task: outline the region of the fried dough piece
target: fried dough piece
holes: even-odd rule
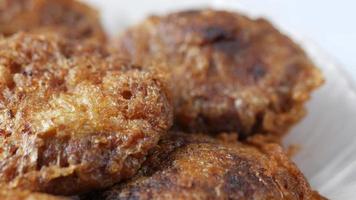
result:
[[[214,133],[225,132],[238,132],[241,138],[257,133],[272,133],[279,135],[284,133],[305,114],[304,103],[309,97],[312,90],[320,85],[323,81],[321,73],[309,59],[300,47],[273,27],[270,23],[263,19],[250,19],[237,13],[209,10],[196,10],[175,13],[160,17],[154,16],[147,19],[140,24],[129,29],[119,37],[118,46],[123,55],[131,58],[136,63],[145,63],[158,62],[165,63],[171,75],[172,90],[175,102],[175,113],[176,123],[186,131]]]
[[[4,185],[17,188],[63,195],[85,192],[92,189],[106,187],[124,178],[128,178],[136,173],[149,149],[155,146],[160,138],[171,126],[173,117],[172,106],[161,74],[139,66],[128,65],[125,61],[109,55],[105,51],[90,43],[65,40],[60,37],[46,35],[26,34],[17,34],[9,38],[0,38],[0,187]]]
[[[3,200],[69,200],[68,198],[56,196],[49,195],[45,194],[29,192],[30,191],[14,190],[0,189],[0,199]]]
[[[4,34],[5,36],[13,34],[20,31],[45,32],[55,32],[63,34],[66,37],[74,39],[85,39],[94,38],[100,41],[105,40],[105,34],[100,23],[97,12],[95,10],[84,4],[74,0],[0,0],[0,34]]]
[[[103,192],[95,194],[87,195],[88,199],[96,200],[137,199],[135,200],[156,199],[244,199],[315,199],[318,195],[312,191],[304,176],[282,151],[281,147],[276,144],[262,144],[264,145],[245,144],[233,142],[228,143],[214,139],[204,135],[186,134],[179,134],[167,135],[150,153],[143,166],[135,177],[125,183],[119,184]]]

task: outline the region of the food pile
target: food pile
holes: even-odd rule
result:
[[[306,114],[305,105],[312,91],[324,83],[321,73],[301,48],[265,19],[251,19],[238,13],[211,9],[182,11],[162,16],[152,16],[120,33],[115,39],[107,37],[101,25],[97,12],[89,6],[75,0],[1,0],[0,5],[0,199],[8,200],[51,199],[113,200],[126,199],[229,199],[325,199],[312,189],[304,176],[291,160],[287,152],[280,144],[281,138]]]

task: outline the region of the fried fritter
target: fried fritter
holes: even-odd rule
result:
[[[100,41],[105,40],[105,35],[95,10],[84,4],[74,0],[0,0],[0,34],[4,34],[5,36],[13,34],[20,31],[43,32],[51,31],[63,34],[66,37],[76,39],[85,39],[94,38]]]
[[[312,191],[304,176],[282,151],[281,146],[274,144],[265,144],[261,145],[249,144],[245,144],[233,142],[228,143],[214,139],[204,135],[184,134],[172,134],[165,137],[151,152],[137,175],[130,181],[116,185],[110,189],[100,193],[87,195],[87,199],[97,200],[101,199],[105,200],[146,199],[262,199],[315,199],[318,195]]]
[[[84,192],[94,188],[106,187],[124,178],[128,178],[136,173],[149,149],[155,146],[160,138],[171,127],[173,115],[171,101],[163,80],[164,74],[140,67],[132,65],[109,54],[92,43],[80,42],[76,40],[66,40],[57,36],[29,34],[20,33],[8,38],[0,38],[0,186],[7,185],[13,188],[17,188],[63,195]]]
[[[147,19],[140,24],[129,29],[119,37],[118,47],[123,55],[129,57],[136,63],[150,63],[154,61],[164,63],[171,74],[172,89],[175,102],[175,121],[184,131],[213,133],[226,132],[238,132],[241,139],[255,133],[272,133],[279,135],[286,132],[292,124],[301,119],[305,112],[304,103],[309,97],[311,91],[322,83],[323,79],[320,72],[309,59],[300,47],[273,27],[270,23],[263,19],[250,19],[237,13],[209,10],[195,10],[175,13],[164,16],[154,16]]]
[[[0,199],[3,200],[69,200],[68,198],[56,196],[49,195],[45,194],[29,192],[30,191],[14,190],[0,189]]]

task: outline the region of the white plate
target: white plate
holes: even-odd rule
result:
[[[289,27],[287,22],[282,20],[280,13],[275,12],[276,8],[263,6],[267,3],[260,4],[256,1],[210,0],[212,1],[198,0],[193,1],[183,0],[178,1],[158,0],[152,0],[148,1],[136,0],[125,1],[117,0],[86,0],[98,7],[102,14],[103,22],[108,31],[113,35],[117,34],[122,29],[137,22],[150,14],[160,14],[181,9],[203,7],[221,8],[240,11],[251,16],[262,16],[266,17],[282,30],[297,41],[307,52],[317,65],[321,68],[326,79],[325,85],[314,93],[311,100],[307,105],[309,111],[307,116],[301,123],[297,125],[285,139],[285,144],[299,144],[301,149],[294,159],[297,164],[315,189],[330,199],[351,200],[356,198],[356,86],[344,71],[342,67],[335,63],[332,59],[309,40],[301,35],[297,30],[293,30],[293,27]]]

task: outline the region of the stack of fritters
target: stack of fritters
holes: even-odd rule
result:
[[[322,83],[322,75],[300,48],[264,19],[253,20],[232,12],[208,10],[178,12],[160,17],[154,16],[127,30],[111,45],[103,44],[106,39],[95,10],[79,2],[70,0],[2,0],[0,6],[0,59],[0,199],[130,199],[324,199],[311,189],[301,172],[289,159],[278,144],[250,138],[257,135],[280,137],[305,114],[304,103],[309,97],[311,91]],[[221,134],[228,138],[239,138],[222,140]]]

